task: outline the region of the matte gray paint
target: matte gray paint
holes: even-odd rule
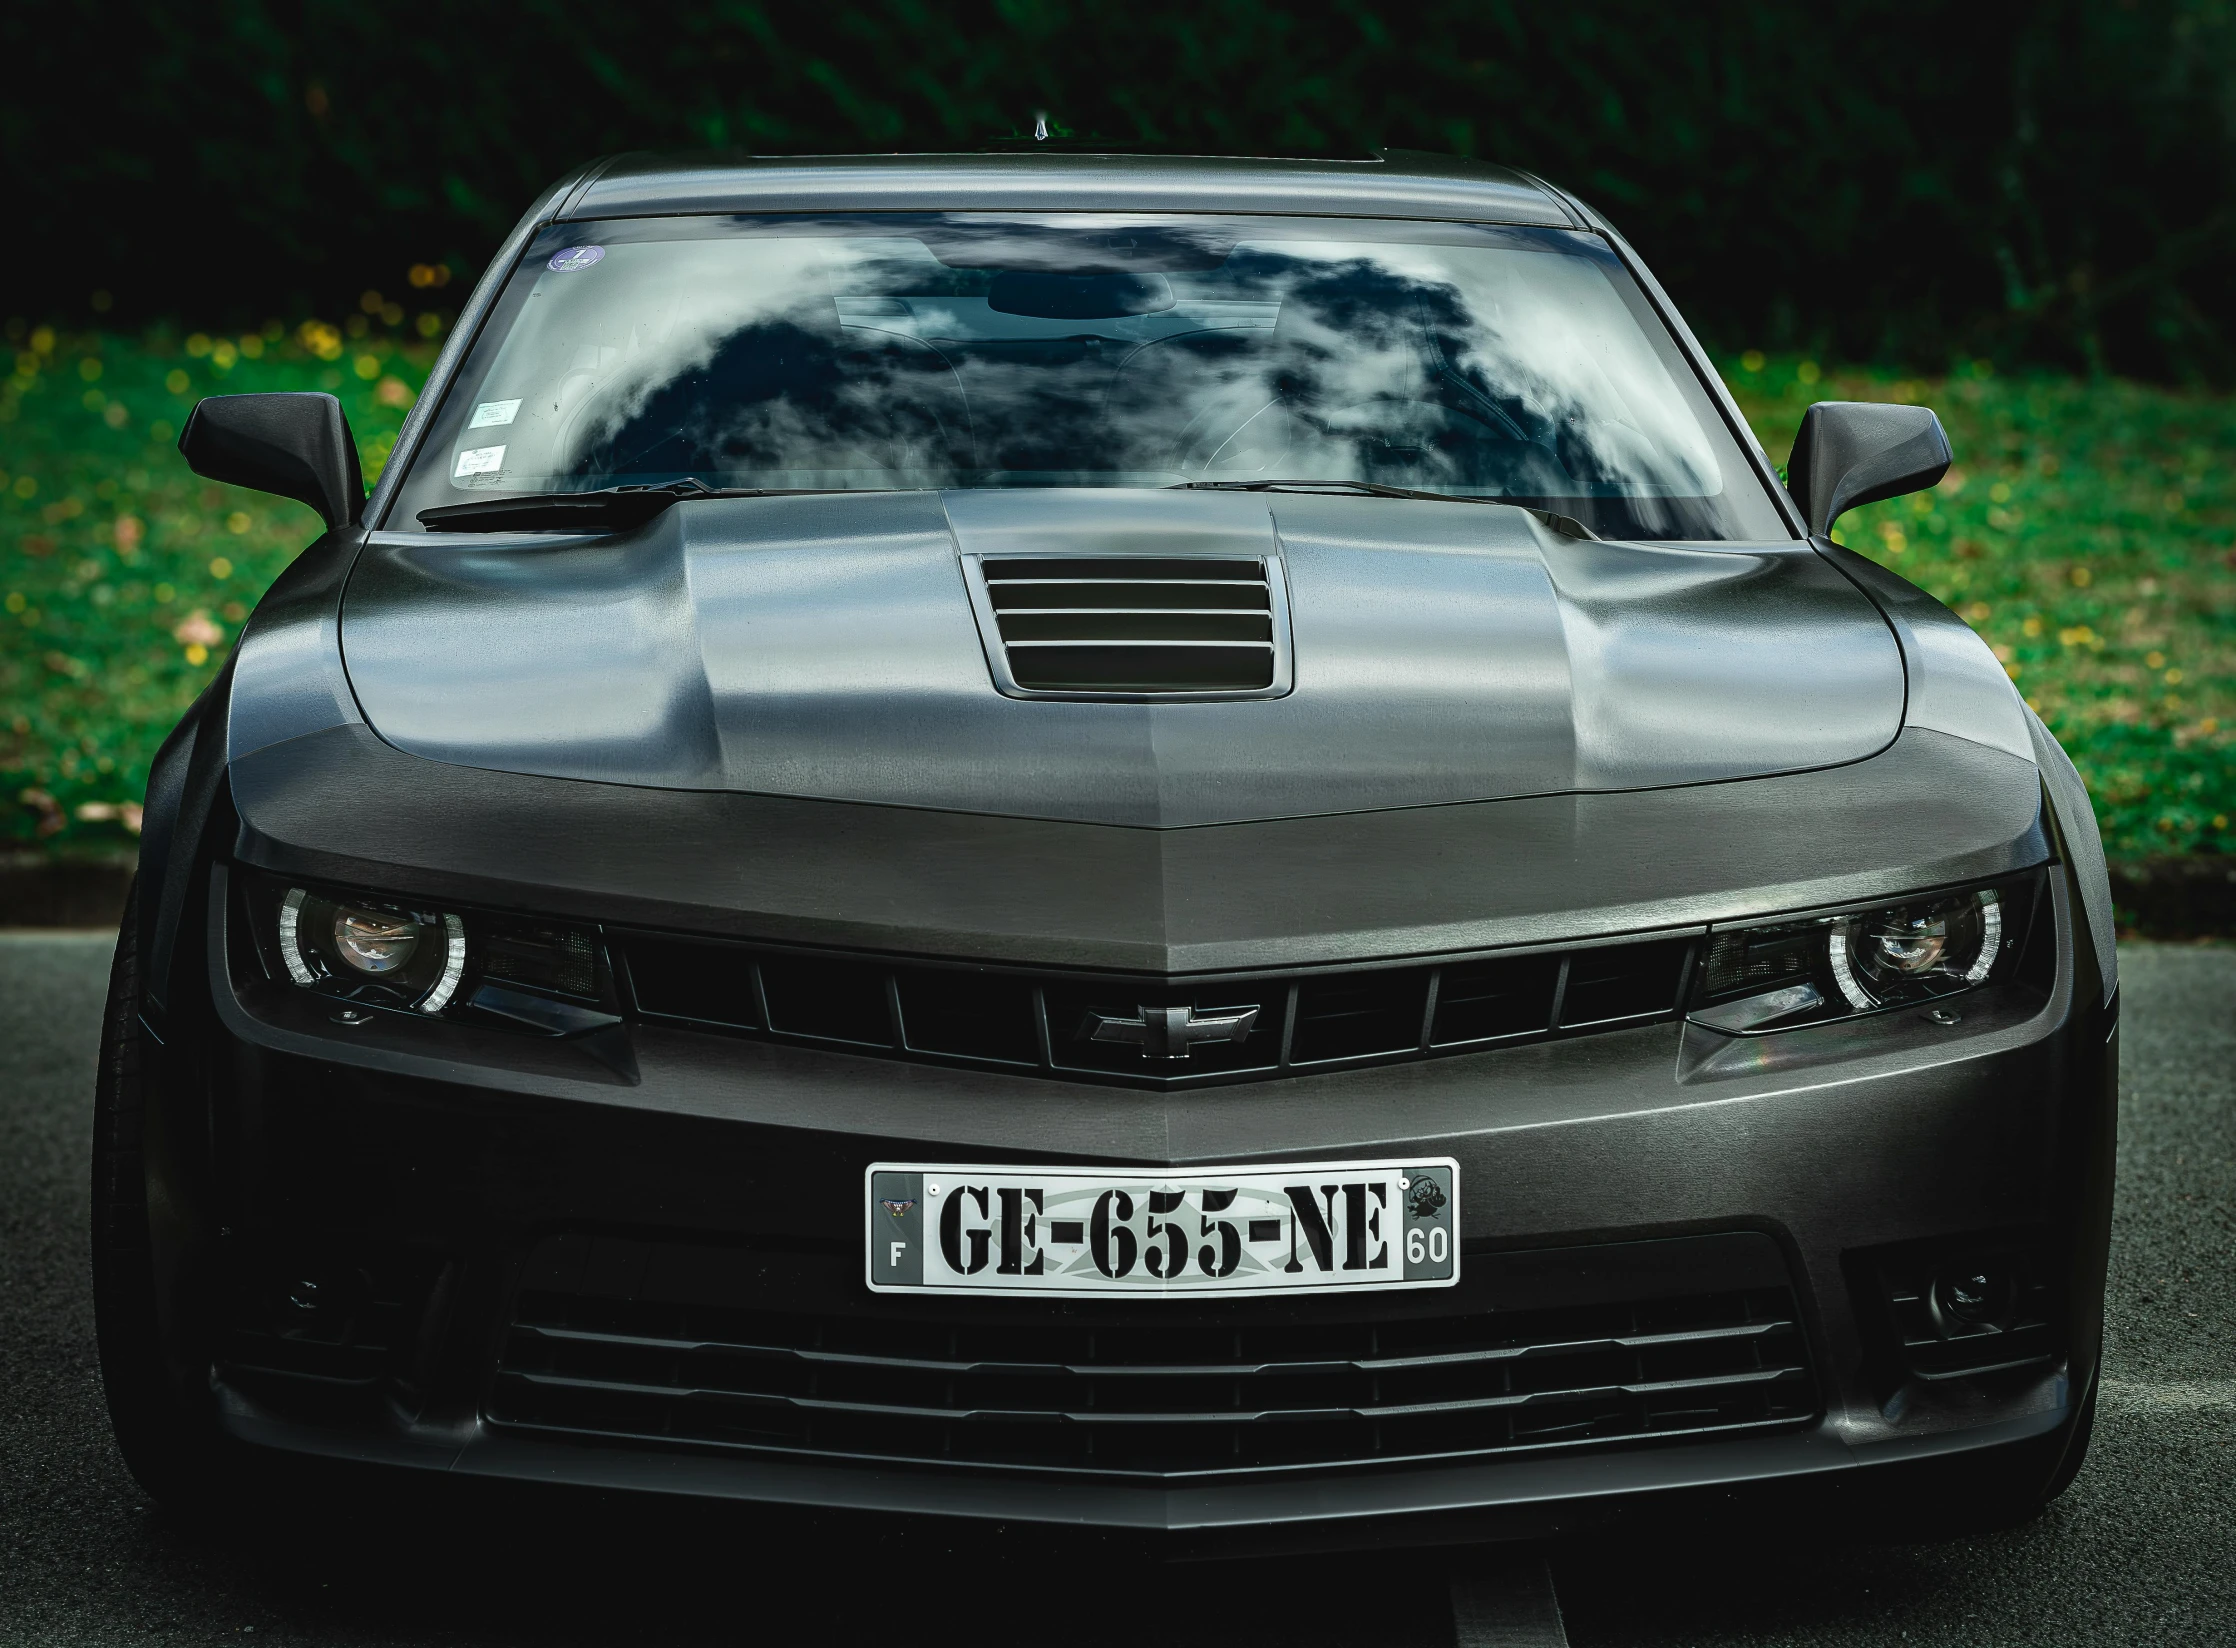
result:
[[[339,649],[341,594],[362,539],[362,533],[332,533],[304,552],[270,589],[238,637],[232,656],[232,680],[223,717],[228,762],[264,747],[333,727],[363,724]]]
[[[351,579],[342,640],[357,697],[380,736],[406,752],[461,765],[658,788],[711,788],[1076,821],[1168,827],[1734,779],[1860,760],[1886,747],[1902,723],[1901,654],[1870,603],[1805,545],[1628,545],[1568,539],[1519,508],[1340,497],[1088,489],[869,494],[686,502],[626,537],[498,540],[413,535],[375,538]],[[1296,688],[1278,699],[1155,705],[1010,700],[995,690],[961,571],[960,554],[1281,556],[1289,587]]]
[[[1821,538],[1817,550],[1868,594],[1887,617],[1902,645],[1909,695],[1904,719],[1907,726],[1932,728],[2032,760],[2035,746],[2027,730],[2023,701],[1990,648],[1971,627],[1938,600],[1877,563]]]
[[[2063,854],[2073,868],[2101,975],[2103,1001],[2108,1004],[2116,997],[2118,983],[2115,918],[2101,836],[2086,789],[2074,764],[2030,707],[2022,707],[2041,772],[2061,827]]]
[[[645,1076],[635,1087],[486,1081],[524,1096],[485,1107],[469,1087],[436,1088],[370,1070],[372,1045],[281,1023],[302,1001],[276,986],[239,1001],[220,985],[226,1027],[255,1046],[311,1056],[285,1079],[325,1082],[317,1103],[380,1117],[400,1105],[443,1119],[385,1171],[411,1171],[413,1218],[443,1220],[456,1194],[480,1221],[544,1217],[544,1207],[596,1197],[612,1217],[703,1235],[767,1232],[842,1248],[858,1235],[858,1206],[818,1194],[835,1161],[855,1165],[881,1151],[1002,1149],[1018,1160],[1208,1163],[1385,1149],[1455,1154],[1475,1192],[1461,1207],[1471,1251],[1551,1238],[1745,1227],[1778,1231],[1807,1301],[1829,1409],[1824,1424],[1776,1446],[1813,1452],[1816,1468],[1842,1469],[1886,1452],[1979,1447],[2047,1429],[2070,1414],[2075,1391],[2056,1376],[1997,1391],[1970,1387],[1884,1414],[1864,1372],[1864,1347],[1840,1280],[1844,1252],[1925,1231],[2035,1222],[2055,1214],[2053,1118],[2075,1021],[2069,993],[1990,990],[1957,1028],[1893,1014],[1863,1027],[1837,1066],[1740,1063],[1710,1074],[1672,1064],[1681,1028],[1667,1025],[1564,1043],[1187,1096],[1072,1088],[1001,1076],[909,1066],[653,1028],[635,1030]],[[1450,1467],[1314,1473],[1307,1495],[1247,1482],[1102,1490],[1069,1485],[1053,1499],[998,1473],[881,1472],[890,1501],[949,1513],[1178,1524],[1393,1512],[1575,1494],[1585,1474],[1602,1489],[1652,1486],[1654,1461],[1728,1467],[1734,1481],[1807,1466],[1763,1442],[1730,1437],[1667,1449]],[[636,1467],[615,1480],[753,1497],[844,1498],[844,1476],[821,1467],[728,1460],[673,1476],[663,1462],[612,1450]],[[407,1463],[412,1450],[446,1444],[457,1464],[490,1440],[478,1425],[407,1427],[347,1433],[367,1454]],[[594,1148],[615,1135],[592,1125],[639,1114],[646,1152],[617,1163]],[[475,1152],[499,1147],[533,1164],[487,1198]],[[687,1155],[675,1123],[690,1116],[724,1125],[719,1150]],[[290,1448],[331,1447],[335,1433],[293,1428],[262,1433]],[[480,1083],[433,1048],[417,1075]],[[309,1074],[333,1058],[360,1067],[342,1080]],[[518,1473],[536,1456],[517,1453],[480,1467]],[[2053,893],[2057,936],[2069,940],[2069,907]],[[571,1447],[543,1459],[554,1469],[591,1451]],[[1767,1039],[1796,1045],[1822,1033],[1812,1028]],[[336,1185],[353,1183],[354,1164],[336,1161]],[[222,940],[210,950],[214,976],[223,980]],[[230,1397],[237,1425],[256,1411]]]
[[[253,1023],[227,987],[222,942],[199,956],[235,1044],[202,1021],[208,998],[181,999],[176,1049],[211,1038],[242,1060],[283,1044],[306,1056],[280,1081],[216,1085],[228,1102],[261,1096],[296,1118],[347,1089],[366,1095],[367,1136],[406,1145],[410,1209],[434,1182],[457,1184],[464,1222],[609,1216],[676,1231],[817,1230],[831,1161],[858,1166],[902,1135],[840,1132],[835,1123],[1001,1141],[1004,1148],[1265,1159],[1344,1138],[1457,1139],[1473,1184],[1507,1187],[1463,1210],[1491,1240],[1667,1232],[1672,1221],[1775,1228],[1789,1250],[1834,1391],[1827,1422],[1805,1434],[1171,1492],[530,1444],[489,1434],[464,1407],[438,1422],[360,1429],[275,1424],[226,1391],[226,1426],[282,1446],[502,1474],[892,1509],[1178,1526],[1568,1501],[1990,1448],[2066,1424],[2093,1368],[2093,1337],[2077,1333],[2071,1372],[1986,1404],[1975,1389],[1888,1420],[1863,1382],[1859,1329],[1839,1263],[1855,1243],[2045,1214],[2073,1224],[2081,1314],[2093,1313],[2103,1231],[2042,1165],[2109,1160],[2108,1013],[2076,1010],[2072,984],[2110,974],[2109,918],[2079,782],[1954,619],[1889,573],[1853,574],[1896,617],[1913,721],[1883,754],[1829,770],[1658,791],[1571,795],[1189,829],[1148,830],[713,792],[630,788],[476,770],[399,753],[356,721],[333,620],[358,539],[335,533],[286,573],[239,646],[230,678],[157,772],[142,909],[202,901],[201,855],[232,846],[257,862],[436,896],[812,942],[1152,970],[1282,965],[1698,925],[1989,876],[2045,855],[2042,787],[2053,796],[2086,919],[2054,878],[2059,990],[2038,1014],[1986,992],[1953,1032],[1903,1017],[1762,1038],[1740,1058],[1674,1025],[1455,1059],[1174,1096],[1028,1082],[675,1032],[645,1031],[636,1079],[565,1042],[467,1043],[432,1024],[407,1070],[376,1039],[342,1040],[304,995],[283,991]],[[340,1192],[370,1184],[369,1152],[332,1151],[318,1185],[242,1171],[275,1236],[318,1238],[390,1209]],[[204,840],[205,819],[227,816],[181,778],[182,753],[224,729],[243,828],[234,842]],[[197,1079],[151,1085],[150,1107],[176,1137],[210,1138]],[[180,1162],[150,1153],[155,1193],[182,1218],[212,1213]],[[476,1115],[498,1119],[503,1150],[468,1161],[442,1145]],[[635,1130],[571,1160],[554,1145],[617,1116]],[[689,1126],[701,1151],[653,1149]],[[779,1192],[767,1203],[737,1194],[741,1178]],[[420,1226],[431,1250],[453,1233]]]
[[[896,952],[1164,973],[1289,966],[1520,944],[1556,943],[1866,900],[1994,876],[2047,858],[2035,763],[1937,732],[1913,729],[1870,762],[1748,782],[1335,815],[1179,830],[1153,830],[718,792],[639,789],[474,770],[401,754],[360,726],[316,733],[246,755],[231,770],[243,858],[274,869],[414,894],[668,927]]]

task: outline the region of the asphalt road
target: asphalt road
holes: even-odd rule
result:
[[[1081,1648],[1094,1644],[1452,1644],[1451,1576],[1475,1559],[1434,1552],[1152,1568],[1119,1544],[1049,1546],[1003,1532],[959,1536],[576,1495],[373,1495],[291,1506],[252,1526],[188,1526],[149,1508],[112,1451],[94,1368],[85,1243],[89,1095],[108,942],[85,936],[0,935],[0,1645],[247,1642],[265,1645],[915,1643],[961,1635]],[[2093,1453],[2074,1488],[2034,1524],[1991,1537],[1928,1545],[1834,1545],[1703,1536],[1688,1545],[1594,1544],[1550,1553],[1570,1641],[1584,1648],[1778,1644],[2172,1644],[2236,1642],[2236,950],[2137,946],[2125,952],[2124,1090],[2107,1373]]]

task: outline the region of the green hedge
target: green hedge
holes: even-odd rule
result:
[[[1772,454],[1783,457],[1806,403],[1831,397],[1914,399],[1940,408],[1960,459],[1937,492],[1855,512],[1841,534],[1955,606],[1988,640],[2087,776],[2112,850],[2121,855],[2236,849],[2236,550],[2236,494],[2223,457],[2236,446],[2236,400],[2116,382],[1997,375],[1983,363],[1947,380],[1820,370],[1805,359],[1748,354],[1727,363],[1728,376]],[[153,750],[220,663],[258,593],[318,529],[308,508],[197,481],[172,450],[177,428],[197,395],[224,390],[322,388],[341,393],[374,474],[433,355],[408,316],[397,331],[361,313],[348,329],[324,323],[235,337],[24,333],[0,402],[0,840],[65,852],[124,848]]]
[[[0,313],[85,325],[97,290],[119,324],[181,314],[246,326],[399,288],[410,265],[473,273],[536,191],[581,160],[613,149],[734,145],[764,151],[948,148],[1026,126],[1041,108],[1075,131],[1201,150],[1358,154],[1380,143],[1506,159],[1574,188],[1616,216],[1712,340],[1917,364],[1984,355],[2163,377],[2236,376],[2236,20],[2224,0],[1937,0],[1669,6],[1637,0],[1425,0],[1406,8],[1343,0],[1309,8],[1236,0],[1093,5],[1084,0],[869,0],[823,8],[734,1],[650,10],[575,0],[443,0],[401,9],[311,0],[52,0],[0,8],[0,156],[12,252],[0,262]]]

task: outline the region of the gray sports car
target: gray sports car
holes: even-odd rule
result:
[[[481,279],[369,498],[337,402],[314,394],[205,399],[179,443],[196,472],[309,502],[328,529],[280,579],[155,766],[138,890],[119,945],[99,1091],[96,1249],[102,1370],[125,1458],[157,1496],[203,1503],[280,1454],[781,1503],[1271,1539],[1358,1541],[1571,1527],[1583,1516],[1811,1498],[1894,1518],[2024,1516],[2078,1468],[2096,1393],[2115,1090],[2114,933],[2100,845],[2077,774],[1979,639],[1934,599],[1827,537],[1844,509],[1934,485],[1951,456],[1930,410],[1841,403],[1810,409],[1782,484],[1667,296],[1598,212],[1526,174],[1396,151],[1353,162],[1024,154],[602,161],[551,189]]]

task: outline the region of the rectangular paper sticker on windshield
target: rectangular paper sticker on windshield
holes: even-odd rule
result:
[[[500,446],[462,450],[458,453],[454,469],[454,478],[464,478],[472,476],[497,473],[501,468],[506,446]]]
[[[478,428],[509,425],[514,419],[523,401],[516,399],[480,403],[476,406],[469,421],[469,428]]]

